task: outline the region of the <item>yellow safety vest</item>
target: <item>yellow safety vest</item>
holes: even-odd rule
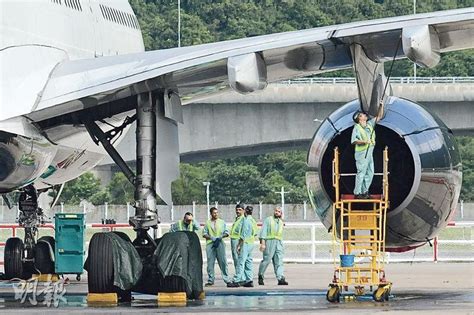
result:
[[[185,229],[183,220],[179,220],[181,221],[178,221],[178,231],[184,231],[187,229]],[[193,223],[189,224],[187,230],[192,232],[193,230],[193,224],[191,224]]]
[[[273,217],[269,217],[270,219],[270,232],[271,233],[267,234],[267,239],[273,239],[282,240],[283,228],[284,223],[283,222],[281,219],[276,219]],[[276,220],[280,220],[278,231],[276,228]]]
[[[255,242],[255,238],[258,233],[258,228],[256,220],[251,216],[250,219],[252,222],[252,232],[251,236],[245,239],[245,243],[250,244],[256,243]]]
[[[355,124],[356,128],[358,128],[362,137],[362,140],[367,141],[369,138],[366,131],[364,127],[363,127],[359,124]],[[355,149],[356,152],[367,150],[369,144],[356,144]],[[369,124],[367,124],[368,129],[369,128],[371,136],[371,140],[374,144],[375,142],[375,132],[373,132],[373,129],[371,125]]]
[[[216,222],[215,227],[216,225],[216,230],[213,230],[212,225],[212,220],[208,220],[206,223],[207,228],[208,232],[208,235],[212,237],[221,237],[223,232],[224,225],[224,221],[221,219],[217,219]],[[212,243],[212,240],[207,240],[206,244],[207,243],[208,244]]]
[[[230,234],[230,238],[233,239],[239,239],[240,237],[241,226],[240,223],[244,216],[242,215],[233,223]],[[240,227],[240,229],[238,231],[237,228],[239,225]]]

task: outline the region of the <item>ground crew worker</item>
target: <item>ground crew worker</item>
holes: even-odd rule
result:
[[[222,239],[229,236],[229,232],[223,219],[218,218],[218,209],[215,207],[210,207],[210,213],[211,219],[206,222],[203,231],[203,236],[206,240],[207,267],[208,277],[208,281],[205,286],[210,286],[214,285],[215,278],[214,267],[216,258],[223,277],[224,282],[226,283],[230,282],[225,250],[225,245]]]
[[[189,212],[187,212],[184,216],[183,220],[180,220],[170,226],[170,232],[185,231],[190,231],[195,232],[199,230],[199,223],[195,220],[193,218],[193,214]]]
[[[279,285],[288,285],[288,282],[284,279],[283,258],[284,250],[282,240],[284,223],[281,218],[282,212],[281,207],[276,207],[274,210],[274,215],[268,217],[264,220],[260,234],[260,249],[263,253],[263,258],[259,266],[258,281],[259,285],[264,285],[264,274],[271,260],[273,261],[274,271]]]
[[[231,245],[231,249],[234,267],[235,273],[237,269],[238,259],[237,246],[239,241],[242,223],[242,221],[244,218],[244,206],[240,204],[236,204],[236,217],[230,231]]]
[[[252,255],[255,239],[256,223],[252,216],[253,207],[247,207],[245,210],[245,217],[242,221],[242,225],[240,235],[237,246],[238,260],[236,271],[233,281],[227,284],[227,287],[238,287],[242,285],[244,287],[253,287],[253,265],[252,267],[253,260]]]
[[[351,140],[351,144],[355,145],[355,157],[357,172],[355,180],[354,194],[356,199],[366,199],[370,198],[369,191],[370,185],[371,185],[374,173],[373,152],[375,144],[375,131],[374,133],[375,124],[383,117],[383,104],[381,101],[379,108],[377,117],[369,120],[367,114],[361,111],[358,111],[354,114],[353,119],[355,123],[352,133]]]

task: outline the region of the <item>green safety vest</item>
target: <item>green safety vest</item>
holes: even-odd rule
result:
[[[223,232],[224,225],[224,221],[221,219],[217,219],[216,222],[216,228],[215,232],[212,228],[212,221],[210,220],[207,221],[206,224],[208,232],[208,235],[212,237],[221,237]],[[206,244],[208,244],[212,243],[212,240],[208,240],[207,239]]]
[[[240,233],[241,227],[240,222],[244,217],[242,214],[233,224],[230,233],[230,238],[233,239],[239,239],[240,237]],[[237,226],[239,226],[240,224],[240,230],[237,231]]]
[[[187,229],[185,229],[183,220],[179,220],[181,221],[178,221],[178,231],[184,231]],[[192,223],[190,225],[189,223],[187,230],[192,232],[193,231],[193,227],[194,227]]]
[[[280,223],[277,231],[276,226],[276,221],[274,217],[269,217],[270,219],[270,233],[267,234],[267,238],[265,239],[273,239],[282,240],[283,228],[283,224],[284,226],[283,220],[279,219],[280,221]]]
[[[362,137],[362,140],[367,141],[369,138],[366,131],[364,127],[363,128],[360,124],[356,124],[356,126],[359,130]],[[355,149],[356,152],[364,151],[368,149],[369,144],[356,144]],[[373,132],[373,129],[371,125],[369,124],[367,124],[368,129],[369,128],[371,136],[371,140],[374,144],[375,142],[375,132]]]
[[[245,243],[250,244],[256,243],[255,242],[255,238],[258,233],[258,229],[256,220],[252,217],[250,217],[250,219],[252,222],[252,232],[251,236],[245,239]]]

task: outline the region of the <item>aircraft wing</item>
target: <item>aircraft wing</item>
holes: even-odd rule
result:
[[[144,92],[161,88],[169,89],[179,94],[183,103],[190,103],[202,97],[211,95],[231,87],[238,92],[245,93],[263,89],[270,82],[350,67],[356,62],[350,46],[359,45],[370,62],[380,64],[393,58],[409,58],[421,65],[434,66],[440,53],[474,47],[474,8],[467,8],[343,24],[292,32],[280,33],[201,45],[131,54],[63,62],[54,68],[38,102],[31,112],[25,114],[34,121],[40,121],[132,96]],[[402,37],[404,42],[397,45]]]
[[[248,93],[263,89],[270,82],[315,74],[354,66],[358,83],[359,97],[364,110],[374,113],[385,96],[383,63],[394,58],[408,58],[421,65],[431,67],[439,63],[440,53],[474,47],[474,8],[463,9],[381,19],[241,39],[187,47],[83,60],[65,61],[55,66],[39,98],[32,110],[24,115],[36,123],[47,133],[49,128],[66,124],[80,124],[77,113],[90,119],[97,120],[134,109],[137,103],[137,94],[166,89],[164,114],[160,112],[157,124],[157,182],[156,192],[167,203],[171,202],[170,184],[179,174],[178,122],[180,122],[180,104],[189,103],[231,88],[239,93]]]

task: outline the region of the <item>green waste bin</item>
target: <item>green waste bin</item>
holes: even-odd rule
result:
[[[85,252],[85,221],[84,214],[73,213],[59,213],[55,215],[55,272],[58,274],[76,274],[78,280],[80,280],[80,276],[83,272],[83,268]]]

